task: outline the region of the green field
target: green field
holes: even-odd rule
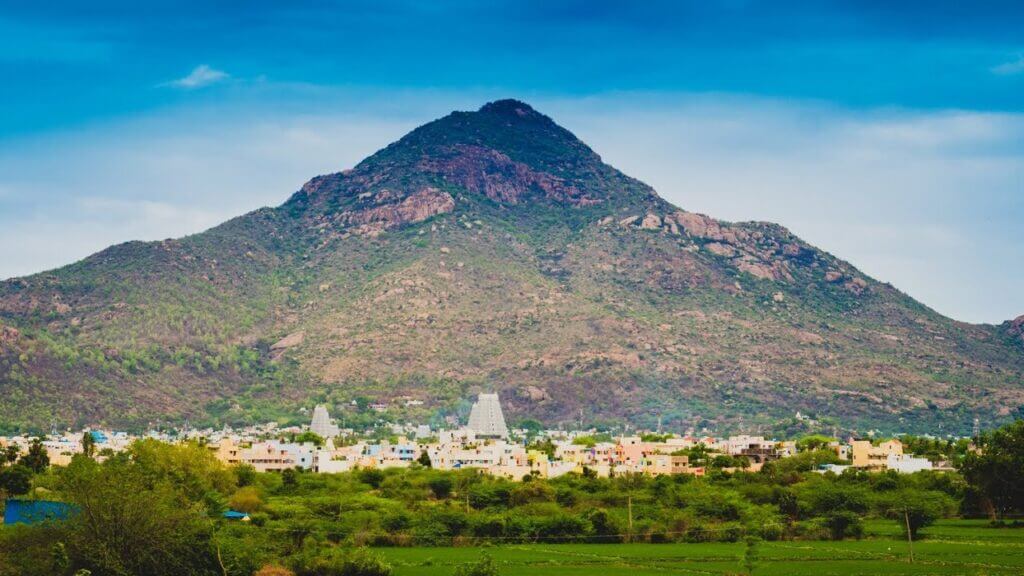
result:
[[[765,542],[759,545],[755,575],[883,575],[967,574],[971,575],[1024,574],[1024,529],[992,528],[982,521],[947,520],[928,528],[923,539],[913,544],[915,563],[909,563],[908,543],[897,539],[899,531],[892,522],[869,522],[869,538],[836,542],[806,541]],[[744,543],[671,544],[542,544],[538,543],[476,548],[385,548],[377,550],[394,566],[396,576],[451,575],[456,565],[477,560],[484,550],[494,559],[503,575],[561,575],[640,576],[658,574],[742,574],[741,560],[745,549]]]

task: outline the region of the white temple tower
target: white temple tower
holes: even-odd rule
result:
[[[326,407],[322,405],[316,405],[314,409],[310,429],[314,433],[323,438],[331,438],[337,436],[339,432],[338,427],[332,424]]]
[[[498,393],[480,393],[477,402],[473,404],[469,419],[468,428],[474,432],[478,438],[500,438],[504,439],[508,437],[508,431],[500,404]]]

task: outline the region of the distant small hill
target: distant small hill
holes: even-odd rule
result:
[[[220,423],[295,417],[297,407],[320,401],[347,419],[353,399],[386,404],[396,418],[423,419],[450,414],[475,391],[498,389],[512,418],[531,416],[553,424],[566,421],[619,422],[746,429],[800,412],[846,428],[967,433],[974,418],[993,424],[1024,414],[1024,342],[1021,318],[999,326],[956,323],[773,223],[728,223],[672,206],[646,185],[608,166],[584,142],[523,102],[503,100],[427,123],[349,170],[315,177],[279,207],[256,210],[200,234],[174,240],[123,243],[58,270],[0,282],[0,428],[91,423],[137,426],[160,420]]]

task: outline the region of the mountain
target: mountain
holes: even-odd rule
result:
[[[321,401],[348,423],[376,418],[364,405],[385,403],[392,419],[442,417],[465,409],[464,400],[476,391],[499,390],[513,421],[528,416],[548,422],[619,422],[745,429],[802,412],[821,422],[856,429],[968,432],[975,417],[990,425],[1024,413],[1024,347],[1020,320],[997,327],[952,321],[771,222],[728,223],[672,206],[648,186],[613,169],[575,136],[523,102],[503,100],[427,123],[349,170],[313,178],[279,207],[256,210],[200,234],[179,239],[119,244],[64,268],[0,283],[0,428],[92,423],[135,426],[163,419],[213,423],[296,418],[298,407]]]

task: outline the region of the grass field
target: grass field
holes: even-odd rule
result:
[[[759,545],[755,575],[817,576],[840,575],[1024,575],[1024,528],[991,528],[981,521],[950,520],[941,522],[923,532],[924,538],[913,544],[915,563],[909,563],[908,543],[899,539],[900,533],[894,522],[869,522],[867,538],[838,542],[799,541],[765,542]],[[561,575],[640,576],[659,574],[742,574],[741,560],[745,547],[743,543],[708,543],[704,544],[522,544],[487,547],[487,551],[499,566],[501,575]],[[452,575],[456,565],[477,560],[483,551],[478,548],[386,548],[378,550],[394,565],[396,576]]]

